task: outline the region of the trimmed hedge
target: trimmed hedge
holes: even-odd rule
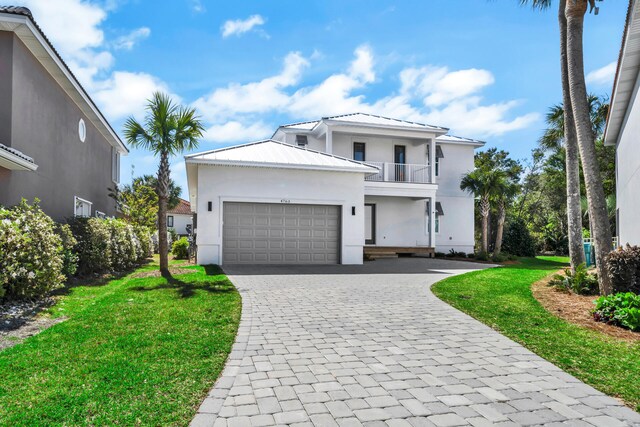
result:
[[[55,222],[41,210],[37,198],[31,206],[24,200],[18,205],[10,209],[0,208],[0,298],[15,299],[35,298],[43,295],[63,285],[64,280],[63,269],[64,265],[63,254],[64,249],[62,239],[55,233]]]
[[[188,259],[188,251],[189,243],[187,237],[183,237],[173,242],[172,247],[172,253],[175,259]]]
[[[613,293],[627,292],[631,292],[636,294],[640,294],[640,247],[627,244],[624,248],[622,247],[609,253],[605,260],[607,269],[611,278],[613,287]]]

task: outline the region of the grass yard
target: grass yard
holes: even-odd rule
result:
[[[432,289],[439,298],[497,330],[602,392],[622,399],[631,407],[640,412],[640,345],[614,339],[601,333],[571,324],[553,315],[544,309],[532,295],[531,284],[565,266],[568,260],[559,257],[522,258],[521,263],[466,274],[449,278],[434,285]]]
[[[180,273],[169,280],[147,275],[158,266],[147,265],[124,277],[87,286],[74,287],[49,311],[51,316],[66,316],[67,320],[52,327],[16,346],[0,352],[0,425],[21,426],[83,425],[104,426],[126,425],[181,426],[189,423],[202,399],[220,373],[233,343],[241,314],[241,299],[234,287],[217,267],[181,266]]]

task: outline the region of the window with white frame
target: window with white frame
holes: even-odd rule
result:
[[[435,216],[434,221],[434,225],[435,233],[440,233],[440,219],[444,214],[442,206],[440,202],[436,202]],[[431,206],[430,202],[426,202],[426,211],[427,227],[427,231],[430,232],[431,228],[430,220],[431,210]]]
[[[120,154],[116,148],[112,147],[111,155],[112,177],[112,181],[116,184],[120,182]]]
[[[440,145],[436,145],[436,156],[434,164],[435,168],[435,176],[439,176],[440,172],[440,159],[444,158],[442,147]],[[430,154],[430,150],[428,147],[427,157],[429,158],[429,162],[431,163]]]
[[[74,216],[81,217],[90,217],[91,215],[92,202],[86,200],[76,196],[74,198]]]

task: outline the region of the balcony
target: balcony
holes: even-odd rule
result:
[[[408,183],[415,184],[431,184],[430,166],[422,164],[405,164],[381,162],[366,162],[367,164],[376,166],[380,169],[378,173],[374,175],[366,176],[365,181],[384,182]]]

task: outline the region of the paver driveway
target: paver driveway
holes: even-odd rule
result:
[[[323,426],[421,426],[496,425],[597,426],[640,425],[640,415],[576,379],[507,338],[437,299],[429,290],[431,284],[450,275],[478,268],[477,264],[415,258],[402,258],[395,260],[380,260],[360,266],[285,267],[265,266],[226,268],[227,273],[243,296],[243,313],[238,338],[223,374],[202,404],[192,426],[241,426],[294,425]]]

